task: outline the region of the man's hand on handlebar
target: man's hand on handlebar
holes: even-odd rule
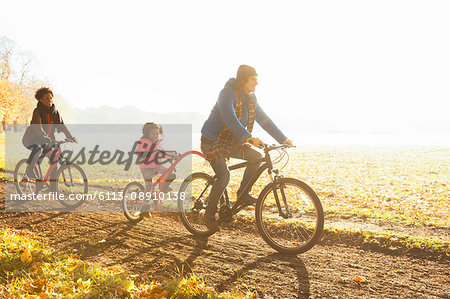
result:
[[[292,140],[288,139],[286,139],[286,140],[281,143],[284,144],[291,146],[289,147],[294,147]]]
[[[246,142],[256,147],[260,148],[264,148],[265,146],[264,142],[263,142],[258,138],[252,137],[250,137],[246,139]]]
[[[273,149],[282,147],[286,148],[287,147],[295,147],[293,144],[292,140],[288,139],[282,142],[281,147],[280,145],[278,146],[274,145],[270,146],[271,145],[266,144],[258,138],[254,137],[248,137],[250,138],[246,139],[246,142],[256,147],[263,149]]]

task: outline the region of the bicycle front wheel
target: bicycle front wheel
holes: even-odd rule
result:
[[[83,169],[77,164],[69,163],[61,166],[58,171],[55,182],[56,184],[55,190],[60,194],[64,194],[64,199],[59,201],[63,206],[70,209],[74,209],[83,204],[85,197],[88,193],[88,183],[86,175]]]
[[[178,200],[178,206],[180,217],[184,226],[185,226],[188,231],[195,235],[202,236],[209,236],[213,234],[204,224],[204,220],[205,210],[208,203],[209,194],[213,184],[213,180],[211,176],[205,173],[198,172],[191,175],[183,181],[178,194],[184,194],[183,199],[179,197]]]
[[[266,186],[262,191],[259,197],[255,211],[256,215],[256,220],[258,229],[264,240],[273,248],[281,253],[292,254],[300,254],[310,249],[320,240],[323,230],[324,220],[323,209],[319,199],[315,192],[305,183],[299,180],[292,178],[279,178],[277,186],[273,183]],[[278,200],[276,199],[275,192],[278,196]]]

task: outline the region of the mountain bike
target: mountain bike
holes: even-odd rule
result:
[[[231,222],[236,214],[249,205],[244,197],[265,170],[267,170],[271,181],[260,193],[256,202],[255,212],[257,228],[264,240],[273,248],[281,253],[292,254],[302,253],[313,247],[320,239],[323,231],[324,221],[324,215],[322,205],[314,190],[305,183],[297,179],[285,177],[278,170],[273,167],[274,163],[269,153],[274,150],[279,150],[284,158],[287,154],[288,145],[270,145],[264,144],[264,157],[255,161],[249,161],[229,166],[230,171],[245,167],[251,163],[262,163],[243,191],[232,205],[226,188],[219,200],[219,205],[216,219],[220,225]],[[204,225],[204,215],[208,200],[209,193],[216,177],[199,171],[184,179],[179,192],[193,192],[183,200],[178,200],[178,207],[181,219],[187,230],[195,235],[209,236],[213,233]]]
[[[88,194],[88,183],[86,175],[84,171],[79,165],[72,163],[66,158],[62,156],[61,144],[75,142],[71,139],[67,139],[63,141],[56,141],[51,144],[53,149],[40,156],[38,162],[35,167],[34,172],[39,174],[38,179],[29,178],[26,174],[27,163],[28,159],[23,159],[18,162],[15,168],[14,175],[14,182],[17,192],[22,195],[37,194],[44,191],[62,193],[64,196],[65,200],[58,200],[65,208],[73,209],[81,205],[84,201],[80,200],[68,200],[70,194],[75,198],[77,194]],[[41,165],[45,157],[49,157],[50,161],[50,165],[44,177]],[[57,164],[62,165],[58,168]]]

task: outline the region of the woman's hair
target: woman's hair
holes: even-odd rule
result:
[[[150,130],[154,129],[158,129],[159,134],[162,135],[163,135],[163,127],[155,122],[147,122],[142,128],[142,132],[144,137],[148,137]]]
[[[43,87],[39,88],[35,93],[35,97],[37,101],[38,100],[39,101],[46,93],[50,93],[52,96],[53,98],[53,91],[48,87]]]

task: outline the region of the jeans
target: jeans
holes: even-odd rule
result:
[[[26,174],[32,177],[33,178],[39,178],[39,173],[36,173],[34,169],[38,161],[40,156],[46,154],[53,149],[50,145],[50,144],[47,143],[49,139],[39,138],[35,138],[29,143],[23,143],[25,147],[26,147],[31,150],[31,152],[27,161],[28,164],[26,170]]]
[[[226,188],[230,180],[230,172],[223,156],[210,162],[210,163],[216,175],[216,180],[210,192],[209,198],[206,209],[205,215],[209,217],[213,217],[217,211],[218,200]],[[262,158],[262,155],[254,149],[235,142],[232,148],[231,153],[231,157],[249,161],[253,161]],[[240,193],[256,172],[260,165],[260,163],[252,163],[246,167],[240,186],[237,193]],[[201,151],[206,155],[212,144],[201,142]]]

